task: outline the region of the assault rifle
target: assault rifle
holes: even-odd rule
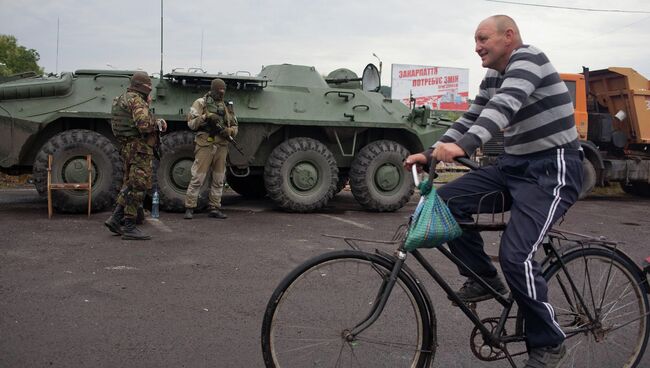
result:
[[[243,149],[235,139],[230,135],[225,133],[225,128],[221,124],[222,119],[225,114],[221,114],[208,113],[207,120],[209,124],[209,133],[210,137],[214,138],[217,134],[227,139],[235,148],[240,154],[244,155]]]

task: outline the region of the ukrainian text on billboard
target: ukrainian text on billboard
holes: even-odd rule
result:
[[[391,90],[392,98],[400,100],[409,107],[410,97],[414,98],[415,106],[427,106],[436,110],[465,110],[469,109],[468,98],[468,89],[469,69],[403,64],[392,64],[392,73]]]

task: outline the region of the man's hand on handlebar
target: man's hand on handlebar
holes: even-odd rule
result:
[[[455,159],[459,157],[466,157],[466,153],[461,147],[454,143],[438,143],[435,148],[431,156],[438,161],[449,163],[454,162]]]
[[[411,167],[415,164],[418,168],[418,172],[419,171],[421,170],[421,166],[423,166],[427,164],[427,158],[424,154],[420,153],[416,153],[418,154],[413,154],[407,157],[404,161],[404,167],[407,171],[411,171]]]
[[[418,166],[426,166],[429,160],[432,159],[443,162],[454,162],[458,158],[466,157],[466,154],[464,150],[454,143],[438,143],[432,153],[430,158],[421,153],[413,154],[407,157],[404,162],[404,168],[409,171],[414,164]]]

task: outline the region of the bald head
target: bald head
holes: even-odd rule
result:
[[[479,25],[475,33],[476,51],[481,58],[484,67],[494,69],[503,72],[513,51],[522,46],[523,43],[517,26],[513,19],[505,15],[494,15],[483,20]]]
[[[514,20],[510,17],[506,15],[495,15],[486,19],[485,21],[489,20],[493,21],[495,25],[498,32],[502,34],[506,33],[510,29],[513,33],[513,39],[515,42],[517,48],[523,44],[519,30],[517,25]]]

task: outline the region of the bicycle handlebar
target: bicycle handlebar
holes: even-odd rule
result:
[[[414,181],[415,186],[418,187],[420,183],[417,170],[417,165],[413,164],[415,165],[412,165],[411,169]]]
[[[466,157],[458,157],[454,160],[472,170],[477,170],[480,166],[479,164],[472,160]],[[419,179],[416,165],[414,164],[411,168],[412,174],[414,179],[414,183],[416,187],[421,183]],[[435,167],[438,161],[432,160],[431,162],[431,166],[429,169],[430,174],[435,172]]]
[[[472,170],[476,170],[480,168],[480,165],[474,161],[469,158],[465,157],[457,157],[455,160],[459,163],[471,169]]]

